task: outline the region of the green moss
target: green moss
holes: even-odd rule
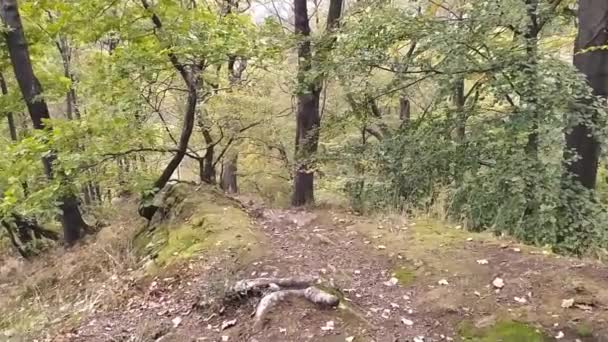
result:
[[[591,337],[593,336],[593,330],[591,326],[587,323],[581,323],[576,326],[576,332],[578,336],[582,338]]]
[[[404,286],[410,285],[411,284],[415,281],[416,277],[415,271],[405,266],[401,266],[392,270],[392,276],[398,279],[399,283],[399,285]]]
[[[169,219],[139,235],[133,243],[137,253],[141,257],[150,256],[155,263],[148,268],[152,273],[178,260],[188,259],[200,254],[228,250],[243,254],[251,254],[255,251],[261,251],[258,247],[262,238],[253,231],[249,216],[223,195],[212,189],[205,189],[186,193],[179,191],[175,191],[176,198],[170,198],[171,204],[171,211]]]
[[[543,342],[547,340],[545,336],[535,328],[527,324],[514,321],[507,320],[497,322],[495,325],[484,328],[478,328],[470,321],[461,322],[458,328],[458,332],[462,339],[466,341],[483,342],[495,342],[499,341],[504,342],[518,342],[522,341],[531,342]]]

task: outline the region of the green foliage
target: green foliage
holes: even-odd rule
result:
[[[3,118],[13,112],[17,123],[19,141],[4,141],[0,150],[0,217],[14,212],[48,221],[58,214],[58,198],[67,193],[78,194],[84,201],[92,188],[109,199],[123,192],[141,193],[150,202],[152,182],[174,152],[183,124],[185,87],[169,56],[174,56],[181,65],[200,71],[195,130],[178,174],[181,180],[198,181],[208,155],[217,176],[228,157],[238,156],[239,185],[244,192],[255,192],[271,203],[286,204],[290,195],[294,150],[294,96],[309,82],[323,79],[319,154],[306,156],[317,176],[316,185],[326,194],[347,193],[355,210],[430,210],[441,206],[444,218],[461,221],[469,228],[511,235],[530,243],[553,246],[559,251],[578,253],[608,246],[607,230],[603,227],[607,192],[603,168],[597,193],[580,189],[564,172],[564,132],[579,123],[596,123],[593,134],[604,143],[606,115],[603,102],[591,94],[583,78],[570,63],[573,40],[572,0],[558,2],[539,0],[537,9],[519,0],[381,2],[360,1],[344,12],[338,32],[329,35],[315,27],[310,39],[315,51],[312,71],[298,74],[294,50],[301,38],[291,34],[282,19],[270,16],[256,23],[246,10],[231,3],[200,4],[169,0],[148,0],[148,10],[140,2],[43,0],[19,2],[30,52],[51,111],[51,130],[32,132],[7,54],[0,55],[0,70],[7,82],[8,93],[0,98]],[[46,180],[40,158],[54,155],[54,179]],[[72,120],[67,120],[66,93],[77,94]],[[399,116],[405,99],[409,105],[410,119]],[[244,69],[237,78],[229,68],[234,63]],[[160,30],[150,19],[154,13],[162,23]]]
[[[364,210],[387,208],[431,210],[440,200],[448,217],[465,223],[468,228],[476,230],[490,229],[499,234],[509,234],[530,243],[554,245],[560,251],[579,253],[608,244],[602,222],[605,213],[591,194],[579,189],[563,176],[563,129],[582,121],[590,123],[591,116],[603,123],[605,111],[573,66],[554,57],[561,55],[562,46],[543,43],[551,38],[538,34],[539,43],[520,38],[517,33],[527,30],[527,15],[522,2],[504,1],[476,1],[441,9],[427,7],[428,12],[395,5],[378,5],[367,7],[346,20],[335,59],[335,73],[354,101],[346,114],[354,118],[349,127],[383,133],[380,142],[369,133],[367,139],[355,138],[346,146],[337,147],[330,155],[343,155],[345,189],[350,195],[356,208]],[[569,29],[564,26],[555,26],[558,14],[542,1],[538,12],[546,19],[545,32]],[[408,97],[418,108],[413,108],[411,122],[396,121],[399,97]],[[465,96],[462,103],[456,104],[454,83],[464,79]],[[458,24],[444,18],[451,16],[469,17]],[[595,135],[603,137],[603,130],[597,127]],[[459,127],[465,127],[465,136],[459,136]]]

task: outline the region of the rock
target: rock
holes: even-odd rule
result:
[[[497,289],[501,289],[503,288],[505,284],[503,279],[499,277],[497,277],[493,280],[492,285]]]
[[[566,299],[562,300],[561,307],[564,308],[571,308],[574,304],[574,299],[572,298],[568,299]]]
[[[327,321],[325,325],[326,326],[321,327],[321,330],[325,331],[329,331],[334,330],[335,325],[334,322],[335,321]]]
[[[181,324],[182,320],[182,318],[178,316],[176,317],[172,320],[173,327],[176,328]]]
[[[387,286],[391,287],[397,285],[399,281],[396,277],[392,277],[386,282],[384,282],[384,285]]]
[[[445,286],[449,285],[448,281],[446,279],[442,279],[438,281],[438,284],[444,286]]]
[[[514,297],[514,300],[519,303],[522,304],[526,304],[527,302],[526,298],[524,297]]]
[[[224,330],[229,328],[235,326],[237,321],[236,319],[231,319],[233,320],[227,320],[223,321],[221,326],[221,330]]]
[[[412,326],[414,323],[414,322],[406,318],[402,317],[401,316],[401,321],[404,325],[408,326]]]

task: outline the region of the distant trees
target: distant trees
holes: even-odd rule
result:
[[[344,0],[332,0],[325,6],[306,0],[293,0],[293,18],[283,18],[283,8],[254,23],[247,1],[224,0],[202,6],[196,1],[84,1],[76,7],[54,0],[19,9],[16,0],[0,0],[2,18],[7,27],[0,81],[2,121],[7,124],[0,149],[0,230],[18,246],[37,238],[34,223],[53,219],[59,206],[67,244],[77,241],[87,227],[80,211],[78,195],[86,209],[122,191],[143,194],[138,214],[150,220],[156,210],[153,199],[178,172],[178,179],[215,185],[230,193],[254,189],[273,201],[289,201],[294,207],[314,204],[317,174],[328,175],[321,186],[353,195],[360,209],[387,207],[426,209],[448,203],[445,214],[476,229],[491,228],[536,244],[570,244],[575,252],[585,249],[590,243],[577,243],[601,231],[595,223],[580,227],[577,222],[601,218],[607,185],[597,174],[605,171],[599,162],[608,86],[608,18],[608,4],[599,1],[579,0],[577,28],[574,1],[534,0],[499,0],[424,2],[358,1],[343,15]],[[577,29],[574,65],[561,57]],[[27,106],[32,125],[19,119]],[[293,19],[295,36],[288,32]]]

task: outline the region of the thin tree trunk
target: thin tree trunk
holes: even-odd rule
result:
[[[578,9],[579,29],[575,44],[574,64],[579,71],[585,75],[594,95],[606,98],[608,94],[608,51],[604,49],[599,49],[595,51],[582,51],[589,48],[608,44],[608,33],[606,29],[608,25],[608,1],[586,0],[580,0]],[[598,122],[596,117],[592,114],[590,124],[575,117],[571,121],[576,121],[574,127],[566,131],[565,137],[566,143],[566,149],[564,155],[567,174],[576,182],[588,189],[595,189],[600,152],[600,144],[598,139],[595,135],[593,125]]]
[[[90,187],[88,183],[82,187],[82,189],[83,197],[85,205],[91,205],[92,203],[90,192]]]
[[[222,166],[221,183],[221,188],[227,193],[238,193],[237,174],[237,170],[238,154],[235,153],[232,157],[225,158],[224,162]]]
[[[465,82],[464,78],[460,78],[455,81],[454,96],[453,101],[456,108],[456,140],[461,144],[465,142],[466,136],[466,123],[465,100]]]
[[[12,141],[17,141],[18,137],[17,136],[16,125],[15,127],[14,117],[12,112],[6,112],[7,119],[8,123],[10,136]],[[0,74],[0,87],[1,91],[4,96],[8,95],[8,90],[4,76],[1,72]]]
[[[411,118],[411,107],[410,102],[407,96],[406,97],[405,95],[400,98],[399,117],[403,124],[405,126],[409,125]]]
[[[14,72],[22,94],[27,106],[34,128],[38,130],[48,129],[43,120],[50,118],[49,111],[46,102],[41,97],[43,92],[42,87],[34,73],[30,58],[29,51],[16,0],[0,0],[2,17],[9,30],[5,33],[7,46]],[[82,218],[76,198],[73,194],[67,194],[60,198],[62,213],[62,221],[64,232],[64,238],[67,245],[71,245],[79,239],[82,232],[88,227]],[[54,152],[42,158],[46,175],[49,179],[53,179],[53,162],[56,158]],[[60,176],[65,179],[65,174]]]
[[[206,149],[205,154],[202,159],[199,160],[199,166],[200,180],[205,183],[210,184],[216,184],[216,172],[214,164],[215,152],[215,145],[210,133],[209,130],[204,127],[200,121],[198,126],[201,126],[204,139],[207,146]]]
[[[528,21],[524,35],[526,55],[526,60],[523,65],[523,69],[528,85],[525,90],[526,94],[522,101],[526,107],[525,109],[529,114],[529,118],[531,122],[530,127],[530,131],[526,147],[526,151],[531,158],[538,159],[539,139],[539,113],[540,109],[538,105],[537,92],[539,82],[537,66],[538,64],[538,36],[540,32],[538,12],[538,0],[525,0],[528,18]]]
[[[198,97],[198,71],[196,67],[192,66],[189,68],[180,62],[176,55],[172,52],[168,52],[168,56],[172,65],[179,73],[188,89],[188,94],[186,108],[184,115],[181,133],[176,152],[159,177],[153,185],[153,193],[149,195],[153,196],[163,188],[169,180],[171,176],[180,164],[186,154],[189,142],[194,126],[195,116]],[[144,204],[139,207],[139,214],[146,219],[150,220],[158,208],[149,202],[150,198],[144,200]],[[161,20],[152,10],[147,0],[141,0],[143,7],[150,12],[152,22],[158,31],[161,31],[163,27]]]
[[[5,221],[0,222],[5,228],[6,230],[12,245],[14,246],[17,251],[24,259],[28,259],[30,256],[21,245],[16,238],[14,232],[11,227],[9,223]]]
[[[540,139],[539,131],[539,127],[541,108],[537,95],[540,83],[538,69],[538,44],[541,27],[539,21],[538,6],[539,8],[539,0],[525,0],[527,15],[527,20],[526,29],[523,35],[526,55],[526,59],[521,67],[525,80],[524,93],[521,99],[529,124],[528,136],[525,151],[527,155],[528,171],[524,176],[526,187],[524,194],[526,201],[526,205],[524,213],[524,217],[534,217],[540,208],[540,200],[538,194],[538,175],[542,166],[538,155]]]

